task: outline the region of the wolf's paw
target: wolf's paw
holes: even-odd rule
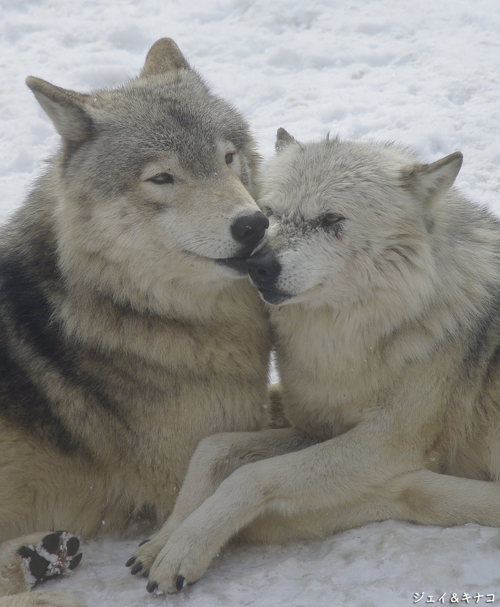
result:
[[[186,539],[180,533],[173,535],[156,559],[149,573],[149,581],[147,587],[148,592],[159,594],[181,592],[185,587],[195,584],[203,574],[217,551],[218,545],[210,547],[203,542],[197,542],[196,538]]]
[[[41,582],[54,577],[65,575],[79,564],[83,554],[78,552],[80,545],[78,538],[71,534],[63,531],[58,531],[46,535],[36,543],[27,543],[18,548],[17,553],[21,563],[21,567],[27,587],[32,587]]]
[[[157,556],[165,544],[166,540],[164,539],[160,529],[160,531],[147,540],[143,541],[130,559],[126,562],[126,566],[130,568],[130,571],[132,575],[140,574],[144,577],[148,577],[150,569]]]

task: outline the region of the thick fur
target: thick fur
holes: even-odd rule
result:
[[[163,38],[152,47],[140,77],[115,90],[100,90],[83,96],[31,77],[26,81],[62,137],[62,147],[26,201],[0,234],[0,541],[38,531],[62,529],[85,536],[122,529],[134,516],[147,516],[162,523],[174,504],[192,454],[201,438],[222,431],[260,430],[268,425],[267,379],[270,337],[265,308],[245,271],[238,268],[263,235],[268,224],[252,197],[259,158],[245,120],[229,105],[212,94],[188,64],[173,41]],[[15,584],[3,592],[19,591]]]
[[[425,524],[456,525],[467,523],[500,526],[500,225],[488,212],[467,202],[451,186],[461,166],[462,154],[456,153],[430,165],[421,165],[412,154],[395,146],[331,141],[302,145],[280,129],[277,144],[279,152],[264,174],[260,202],[271,221],[269,243],[247,262],[251,277],[268,303],[276,340],[277,364],[281,379],[284,410],[293,427],[250,434],[223,434],[205,439],[196,451],[173,513],[162,530],[135,553],[150,577],[148,590],[174,592],[197,580],[223,544],[235,536],[256,541],[282,542],[298,538],[321,538],[344,529],[390,518]]]

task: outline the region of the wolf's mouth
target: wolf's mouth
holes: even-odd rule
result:
[[[213,259],[216,263],[237,271],[240,274],[245,275],[248,273],[245,263],[249,256],[245,256],[243,257],[236,257],[217,259]]]
[[[286,303],[286,301],[293,297],[292,295],[278,291],[269,289],[259,288],[258,286],[259,293],[261,297],[266,303],[277,306]]]
[[[261,248],[266,241],[264,237],[257,245],[258,246],[245,247],[236,255],[234,257],[213,259],[216,263],[232,269],[243,275],[244,274],[248,274],[248,268],[246,264],[247,260],[257,251]]]

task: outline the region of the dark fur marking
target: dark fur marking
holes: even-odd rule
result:
[[[28,370],[31,356],[25,361],[16,355],[5,339],[7,328],[14,327],[15,341],[29,348],[38,359],[56,371],[68,385],[78,388],[83,394],[87,406],[100,407],[113,414],[126,426],[117,403],[108,397],[97,381],[80,368],[74,354],[65,343],[58,323],[54,320],[52,307],[40,285],[45,283],[47,291],[51,282],[55,284],[59,277],[51,256],[44,255],[45,267],[28,268],[13,256],[0,260],[0,282],[3,310],[7,317],[3,327],[0,354],[0,412],[13,421],[42,436],[48,434],[54,438],[57,445],[64,451],[74,451],[79,447],[78,442],[71,435],[60,416],[55,413],[42,388],[34,384]]]
[[[65,428],[61,419],[52,410],[49,401],[35,384],[31,381],[23,368],[11,357],[6,344],[2,344],[0,348],[0,414],[18,425],[28,428],[31,432],[38,433],[52,437],[56,445],[65,452],[71,452],[77,450],[77,444]],[[5,336],[5,325],[0,322],[0,329]]]
[[[306,220],[301,217],[296,217],[294,224],[294,231],[299,233],[304,236],[316,232],[321,231],[327,234],[333,234],[336,238],[343,233],[346,218],[340,217],[339,221],[335,223],[329,223],[324,221],[324,216],[310,220]],[[286,226],[286,221],[282,223]]]
[[[4,303],[8,314],[16,329],[18,339],[29,341],[41,356],[53,360],[61,359],[60,335],[56,327],[51,321],[52,311],[45,295],[20,262],[12,258],[1,260],[0,265],[0,275],[2,279],[2,287]]]

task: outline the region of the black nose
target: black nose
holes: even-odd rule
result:
[[[245,260],[245,266],[253,283],[259,288],[265,289],[270,287],[276,280],[281,271],[281,265],[278,260],[273,251],[268,250],[260,252],[253,256]]]
[[[269,221],[267,217],[258,211],[253,214],[240,217],[234,221],[231,227],[231,234],[236,241],[249,247],[257,245],[264,236],[266,230],[269,226]]]

